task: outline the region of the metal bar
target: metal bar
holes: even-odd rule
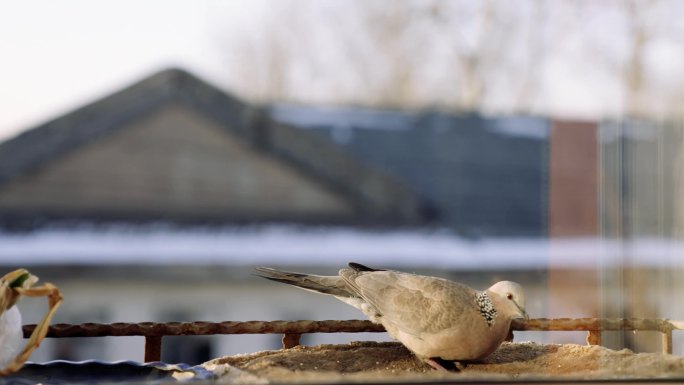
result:
[[[46,337],[59,338],[74,337],[145,336],[145,362],[157,361],[161,360],[161,353],[163,336],[170,335],[258,334],[283,334],[283,348],[288,349],[300,344],[301,333],[370,332],[383,332],[385,328],[369,321],[355,320],[343,320],[311,321],[292,321],[199,322],[181,323],[177,322],[159,323],[148,322],[138,323],[119,323],[107,324],[87,323],[78,325],[66,324],[56,324],[49,327]],[[672,354],[672,330],[684,330],[684,322],[658,319],[605,319],[589,318],[571,319],[567,318],[555,319],[540,318],[527,320],[514,320],[511,325],[511,330],[524,331],[588,331],[587,343],[598,346],[601,342],[601,330],[653,330],[662,332],[662,348],[664,353]],[[28,338],[37,325],[23,325],[24,338]]]
[[[364,332],[384,332],[384,327],[364,320],[337,320],[315,321],[303,320],[301,321],[253,321],[197,322],[181,323],[177,322],[159,323],[146,322],[138,323],[119,323],[105,324],[87,323],[78,325],[68,324],[56,324],[49,327],[47,337],[55,338],[76,337],[131,336],[199,335],[230,334],[281,334],[328,333],[345,332],[349,333]],[[587,318],[571,319],[567,318],[551,319],[540,318],[527,320],[513,320],[511,329],[519,331],[591,331],[614,330],[651,330],[665,333],[674,329],[684,329],[684,322],[658,319],[609,319]],[[30,336],[36,325],[24,325],[23,330],[25,338]]]
[[[144,361],[147,362],[160,361],[161,359],[162,342],[163,336],[159,335],[152,335],[148,336],[145,336],[145,346]]]
[[[642,330],[659,331],[663,332],[677,328],[675,325],[668,320],[658,319],[615,319],[581,318],[575,319],[565,318],[551,319],[541,318],[536,319],[524,320],[514,320],[512,323],[513,330],[528,331],[594,331],[611,330],[615,331],[624,330]]]
[[[597,330],[590,330],[588,331],[587,340],[587,344],[592,345],[601,345],[601,332]]]
[[[380,325],[374,324],[369,321],[355,320],[339,320],[316,321],[302,320],[304,321],[251,321],[237,322],[233,321],[217,322],[197,322],[181,323],[177,322],[159,323],[146,322],[138,323],[121,323],[105,324],[87,323],[78,325],[66,324],[56,324],[49,327],[47,337],[55,338],[82,337],[125,336],[193,335],[244,334],[327,333],[346,332],[350,333],[363,332],[383,332],[384,328]],[[26,336],[30,335],[36,325],[25,325],[23,329]]]
[[[662,333],[662,352],[665,354],[672,354],[673,350],[672,330],[669,331],[665,332]]]
[[[282,343],[283,349],[289,349],[294,347],[300,345],[301,334],[297,333],[284,333],[282,339]]]

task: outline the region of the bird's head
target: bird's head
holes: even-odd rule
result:
[[[518,283],[510,281],[499,281],[487,290],[498,295],[513,306],[511,308],[520,316],[514,318],[519,318],[530,319],[525,309],[525,296],[522,287]]]

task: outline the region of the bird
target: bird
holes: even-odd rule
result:
[[[417,357],[437,370],[446,371],[448,365],[458,370],[458,364],[481,360],[494,352],[509,335],[512,319],[529,319],[525,307],[525,296],[520,284],[510,281],[497,282],[486,290],[479,291],[464,284],[442,278],[368,267],[351,261],[348,268],[340,269],[337,276],[325,276],[282,271],[266,267],[256,267],[257,275],[270,280],[293,285],[306,290],[330,295],[360,310],[374,323],[381,324],[392,338],[399,341]]]

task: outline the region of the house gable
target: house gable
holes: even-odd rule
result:
[[[332,221],[349,220],[354,214],[353,203],[343,196],[263,152],[257,150],[235,135],[230,134],[214,121],[184,105],[171,102],[97,140],[78,148],[53,162],[0,187],[0,210],[7,212],[33,210],[48,215],[60,216],[141,217],[174,218],[178,217],[212,219],[224,218],[256,220],[260,219],[305,218]]]
[[[248,105],[184,71],[171,69],[153,75],[131,86],[22,134],[0,145],[0,225],[14,221],[48,217],[97,217],[123,219],[217,220],[222,222],[270,220],[388,224],[401,225],[422,223],[425,203],[411,189],[384,172],[362,163],[331,142],[309,132],[271,120],[262,108]]]

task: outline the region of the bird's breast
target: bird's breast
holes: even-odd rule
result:
[[[441,330],[435,333],[425,333],[419,336],[398,331],[395,337],[419,357],[424,358],[439,357],[446,360],[475,360],[483,358],[494,352],[507,337],[510,321],[497,320],[491,327],[486,322],[456,325]]]

